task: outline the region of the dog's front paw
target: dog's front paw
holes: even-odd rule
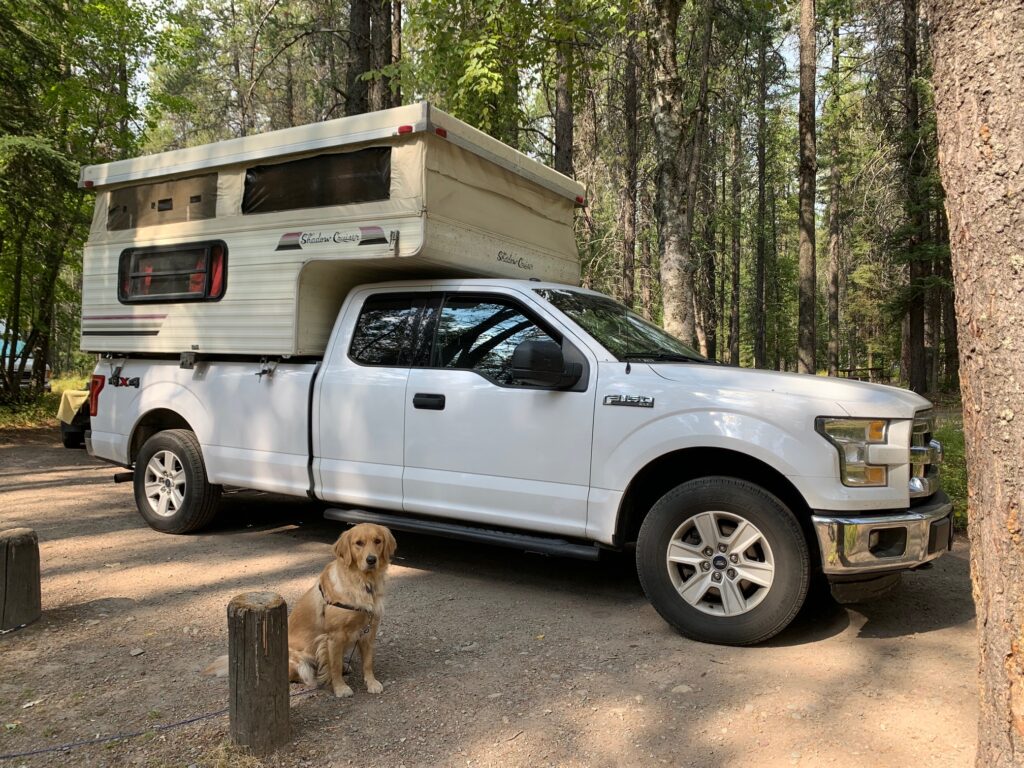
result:
[[[368,692],[372,694],[379,694],[383,692],[384,688],[382,684],[376,679],[366,680],[366,684]]]
[[[339,685],[334,685],[334,695],[339,698],[349,697],[353,696],[353,690],[349,686],[345,684]]]

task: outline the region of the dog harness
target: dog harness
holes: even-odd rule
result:
[[[372,609],[353,605],[346,603],[332,601],[327,598],[323,589],[322,582],[319,585],[319,590],[325,604],[330,606],[352,611],[361,612],[365,613],[372,617],[374,613]],[[368,585],[367,591],[372,594],[372,589]]]

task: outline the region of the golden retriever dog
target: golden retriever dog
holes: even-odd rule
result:
[[[375,524],[361,523],[342,533],[333,546],[335,559],[322,570],[315,584],[296,601],[288,620],[289,680],[314,685],[330,685],[336,697],[349,697],[354,693],[345,680],[346,660],[357,647],[361,658],[363,678],[369,692],[375,694],[383,692],[383,686],[375,677],[373,670],[375,640],[383,610],[386,574],[397,545],[394,537],[388,528]],[[222,656],[204,670],[205,674],[227,675],[227,656]]]
[[[357,646],[360,654],[364,681],[369,693],[381,693],[384,687],[374,676],[373,668],[375,640],[382,614],[386,572],[396,549],[396,542],[390,530],[380,525],[363,523],[343,532],[333,547],[336,558],[323,569],[316,583],[296,603],[288,621],[289,663],[289,679],[294,682],[329,684],[337,697],[351,696],[353,692],[343,679],[345,660]]]

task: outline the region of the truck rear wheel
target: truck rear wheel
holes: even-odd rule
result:
[[[166,533],[181,534],[196,531],[208,525],[216,514],[222,487],[209,484],[198,440],[190,430],[174,429],[159,432],[148,439],[143,445],[136,459],[134,475],[134,493],[139,513],[153,529]]]
[[[810,564],[807,544],[796,517],[779,499],[754,484],[730,477],[707,477],[680,484],[655,503],[641,526],[636,551],[638,573],[646,595],[660,615],[683,635],[698,641],[729,645],[748,645],[762,642],[782,631],[796,616],[806,597],[810,576]]]

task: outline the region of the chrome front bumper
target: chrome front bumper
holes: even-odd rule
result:
[[[902,512],[877,515],[846,515],[836,516],[824,513],[812,515],[812,519],[820,545],[823,572],[827,575],[870,574],[912,568],[939,557],[950,549],[952,541],[952,504],[946,494],[939,490],[929,501]]]

